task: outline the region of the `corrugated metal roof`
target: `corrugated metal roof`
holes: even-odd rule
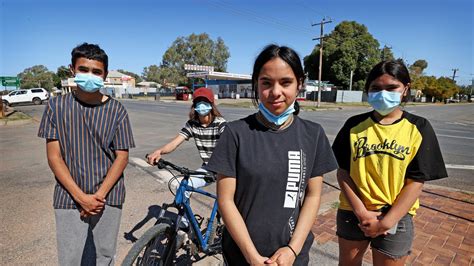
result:
[[[122,73],[115,70],[111,70],[110,72],[109,70],[107,77],[110,78],[122,78],[122,76],[127,76],[127,75]]]

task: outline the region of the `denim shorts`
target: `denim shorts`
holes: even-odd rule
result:
[[[369,241],[371,248],[376,250],[394,259],[400,258],[410,254],[414,236],[414,230],[412,218],[412,215],[408,214],[401,218],[398,223],[397,230],[395,234],[382,235],[374,238],[366,237],[358,225],[359,221],[355,214],[351,211],[343,210],[339,209],[337,213],[337,230],[336,234],[343,239],[355,241]]]

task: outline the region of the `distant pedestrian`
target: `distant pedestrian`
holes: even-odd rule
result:
[[[51,98],[46,106],[39,129],[38,136],[46,139],[46,147],[48,162],[57,182],[54,191],[53,205],[55,210],[59,265],[114,265],[117,239],[125,193],[123,172],[128,162],[128,150],[135,146],[127,112],[120,102],[100,93],[108,73],[108,56],[98,45],[83,43],[73,49],[70,68],[78,88],[71,93]]]
[[[406,67],[401,61],[383,61],[373,67],[367,78],[365,90],[368,94],[368,102],[375,109],[370,112],[354,116],[348,119],[338,134],[332,147],[340,166],[337,176],[341,189],[339,209],[337,215],[337,231],[339,247],[339,265],[361,265],[364,254],[369,244],[372,248],[373,260],[374,265],[404,265],[407,257],[410,253],[414,234],[412,218],[419,207],[419,196],[425,181],[447,177],[445,166],[436,136],[429,122],[425,119],[403,110],[401,104],[407,101],[410,94],[410,77]]]
[[[299,118],[296,98],[302,87],[305,76],[299,56],[291,48],[269,44],[257,57],[253,68],[252,83],[255,103],[258,103],[258,112],[240,120],[231,122],[227,126],[210,160],[208,168],[218,174],[217,189],[219,209],[225,223],[222,244],[224,258],[229,265],[307,265],[309,261],[309,251],[314,238],[310,230],[315,221],[319,207],[323,175],[338,168],[328,140],[322,128],[319,124]]]

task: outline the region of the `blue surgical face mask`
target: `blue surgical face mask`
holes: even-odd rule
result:
[[[205,115],[209,114],[209,113],[212,109],[212,105],[210,103],[202,101],[201,101],[197,103],[196,102],[194,110],[201,116],[205,116]]]
[[[75,76],[74,80],[75,82],[80,88],[82,90],[89,93],[93,93],[97,91],[104,86],[104,82],[102,78],[98,76],[92,74],[86,73],[77,73]]]
[[[294,106],[294,101],[282,114],[278,115],[273,114],[260,102],[258,107],[260,111],[268,121],[274,124],[279,126],[286,122],[290,116],[295,111]]]
[[[402,94],[399,92],[395,92],[383,90],[376,92],[369,92],[368,97],[368,102],[377,112],[383,116],[385,116],[390,113],[394,110],[399,106],[401,102],[401,98]]]

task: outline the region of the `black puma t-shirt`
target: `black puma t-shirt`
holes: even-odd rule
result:
[[[258,123],[255,113],[241,120],[228,123],[225,131],[221,136],[208,165],[208,169],[223,175],[236,178],[235,203],[244,220],[252,240],[260,255],[270,257],[278,249],[288,244],[294,231],[304,198],[304,194],[309,178],[320,176],[337,168],[337,164],[327,137],[319,124],[301,119],[295,115],[293,123],[288,128],[278,131],[271,130]],[[239,265],[246,264],[245,259],[228,232],[224,230],[223,249],[226,260],[230,265]],[[308,264],[309,256],[309,250],[313,241],[312,233],[309,233],[304,245],[294,265],[303,265]]]

